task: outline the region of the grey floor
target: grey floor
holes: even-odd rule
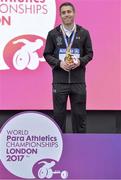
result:
[[[88,110],[87,113],[87,133],[121,133],[121,111],[102,111]],[[0,127],[5,123],[7,119],[18,113],[22,112],[24,111],[14,110],[4,110],[0,111]],[[71,115],[70,111],[67,111],[66,131],[68,133],[72,133]],[[41,112],[50,116],[51,117],[53,117],[53,112],[49,110],[42,110],[38,111]]]

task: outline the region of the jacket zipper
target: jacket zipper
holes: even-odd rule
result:
[[[68,77],[68,83],[71,83],[70,74],[71,72],[69,70],[68,74],[69,72]]]

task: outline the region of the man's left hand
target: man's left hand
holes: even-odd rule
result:
[[[74,69],[80,66],[80,60],[78,59],[76,59],[76,63],[75,61],[71,67],[71,69]]]

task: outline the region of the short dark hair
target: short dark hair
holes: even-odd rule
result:
[[[64,2],[66,3],[62,3],[59,8],[60,13],[61,12],[61,8],[64,6],[71,6],[74,12],[75,12],[75,8],[73,4],[69,2]]]

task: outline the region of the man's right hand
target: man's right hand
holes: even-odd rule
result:
[[[64,70],[68,72],[69,72],[70,68],[71,70],[69,63],[68,65],[65,61],[61,61],[60,63],[60,67]]]

